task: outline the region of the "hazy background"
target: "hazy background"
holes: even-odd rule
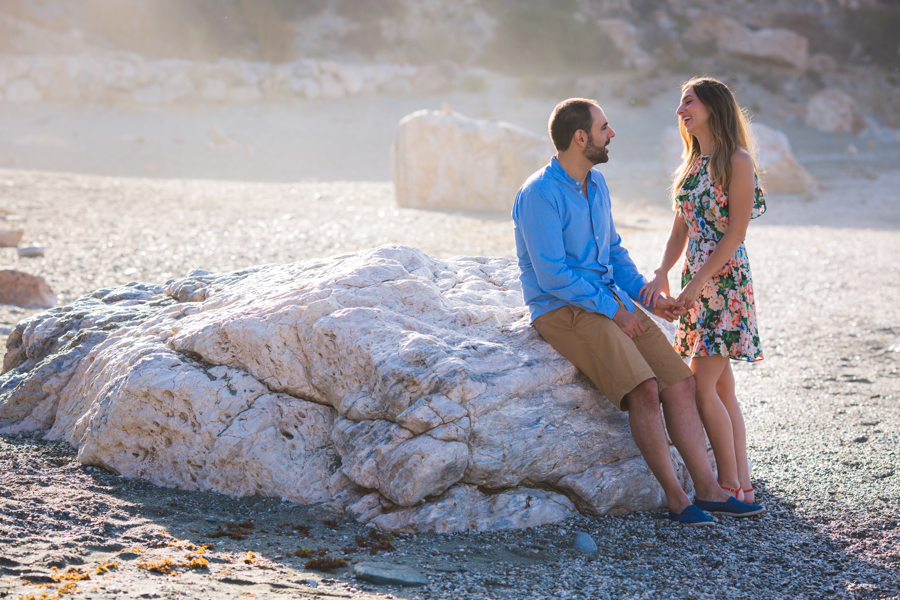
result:
[[[599,99],[619,133],[609,175],[635,187],[638,196],[661,196],[666,174],[642,188],[629,167],[648,169],[659,160],[659,131],[674,124],[680,81],[702,72],[726,79],[757,120],[786,131],[800,159],[815,173],[851,144],[857,152],[846,159],[889,166],[893,160],[900,123],[900,0],[780,0],[769,2],[686,0],[298,0],[0,0],[0,168],[56,170],[108,175],[273,181],[390,180],[389,150],[400,118],[418,109],[450,108],[471,117],[507,120],[544,136],[547,117],[555,102],[575,94]],[[749,29],[786,28],[806,37],[810,64],[805,68],[717,51],[714,31],[698,34],[697,23],[710,16],[732,20]],[[851,135],[822,133],[804,123],[805,106],[812,94],[829,87],[845,90],[857,100],[866,120],[865,131]]]

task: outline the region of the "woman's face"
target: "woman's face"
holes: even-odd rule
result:
[[[696,134],[697,128],[705,128],[709,118],[709,111],[706,106],[701,103],[694,93],[693,88],[687,88],[684,92],[681,99],[681,103],[676,112],[685,128],[688,133]]]

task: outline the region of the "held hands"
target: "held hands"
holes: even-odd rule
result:
[[[662,294],[668,297],[670,292],[667,273],[661,273],[657,271],[654,278],[642,287],[639,292],[639,299],[645,306],[649,306],[654,309],[654,313],[656,313],[657,302]]]
[[[698,300],[703,287],[695,276],[683,289],[675,301],[682,303],[685,310],[689,310]]]
[[[663,318],[670,322],[687,313],[687,309],[682,301],[677,300],[667,296],[659,296],[656,300],[653,312],[656,316]]]

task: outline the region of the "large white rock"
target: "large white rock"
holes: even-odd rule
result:
[[[786,135],[781,131],[760,123],[752,123],[752,130],[758,145],[758,167],[764,186],[767,191],[783,193],[814,193],[818,188],[816,180],[796,159],[792,153],[790,143]]]
[[[241,495],[258,493],[303,502],[331,501],[379,527],[412,531],[516,528],[560,521],[580,510],[594,514],[659,508],[665,497],[633,443],[626,414],[617,410],[530,326],[514,259],[460,257],[440,262],[406,246],[386,246],[328,259],[259,267],[228,274],[194,273],[167,286],[136,284],[100,291],[20,323],[9,337],[0,385],[0,433],[44,430],[48,439],[65,440],[77,447],[79,460],[163,485]],[[679,477],[690,487],[681,459],[673,452]]]
[[[751,133],[755,139],[757,147],[757,168],[766,191],[781,193],[810,193],[817,190],[817,181],[794,157],[787,136],[781,131],[760,123],[751,123]],[[677,126],[664,129],[660,139],[661,153],[661,164],[664,175],[669,179],[682,161],[683,142]]]
[[[400,206],[434,209],[455,209],[510,212],[517,191],[529,176],[547,164],[554,153],[551,142],[520,127],[504,122],[471,119],[457,113],[420,110],[402,119],[399,124],[396,142],[392,149],[392,171],[397,202]]]
[[[834,88],[830,88],[821,91],[810,98],[806,106],[805,124],[809,127],[831,133],[857,133],[865,128],[866,124],[858,104],[854,98],[841,90]]]

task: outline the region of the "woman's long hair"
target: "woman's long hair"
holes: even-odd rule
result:
[[[709,171],[713,184],[719,186],[727,194],[731,178],[731,157],[739,147],[749,152],[756,163],[756,152],[753,146],[749,123],[750,119],[746,111],[739,106],[731,90],[723,83],[710,77],[696,77],[682,84],[682,96],[687,89],[692,88],[695,96],[710,112],[708,123],[714,144],[709,161]],[[682,156],[682,163],[674,175],[671,191],[673,203],[701,150],[698,140],[686,131],[683,122],[679,118],[679,128],[684,145]]]

